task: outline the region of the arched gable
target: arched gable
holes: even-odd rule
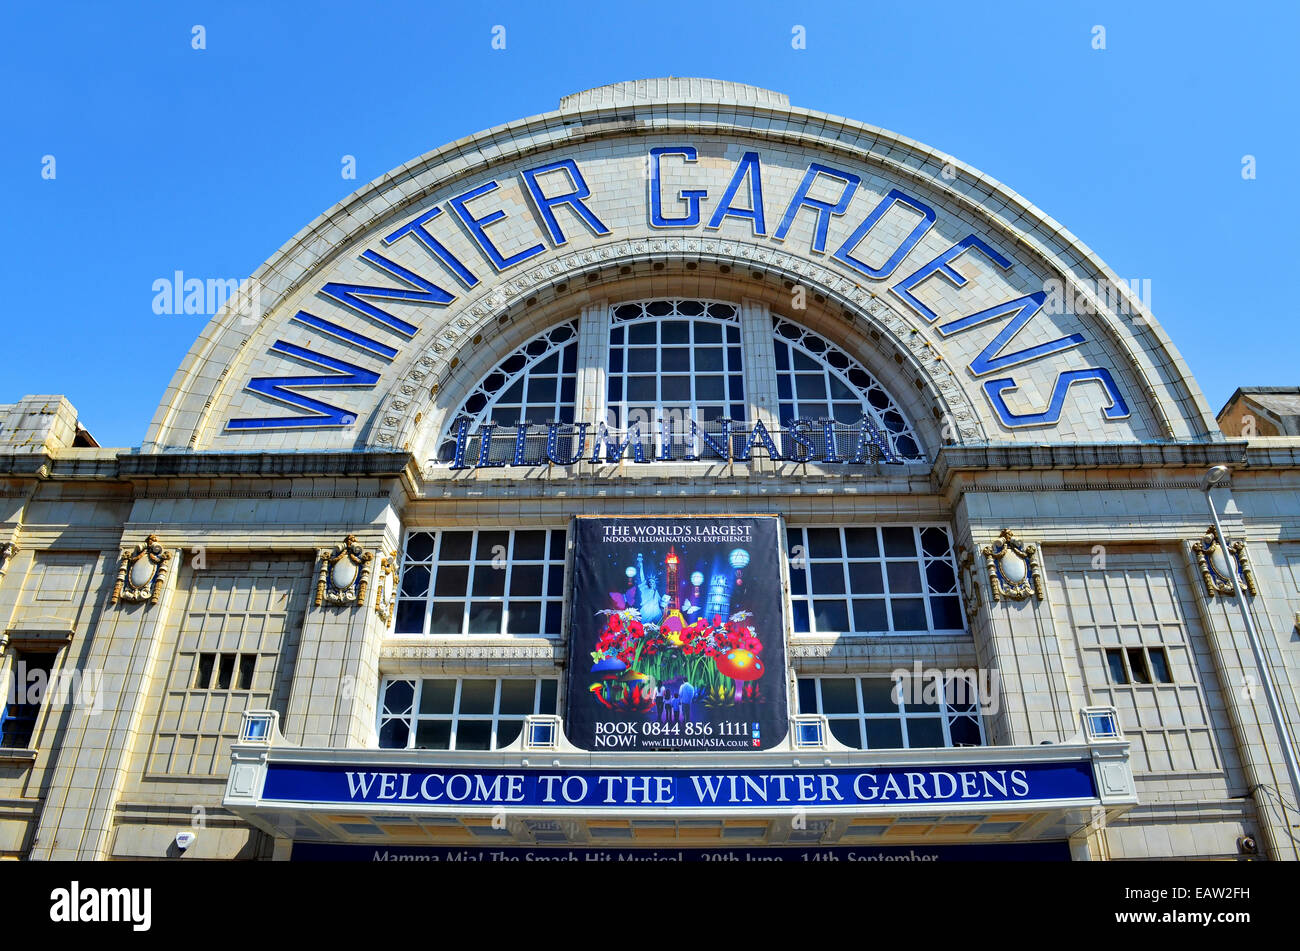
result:
[[[418,159],[363,188],[300,233],[253,277],[263,309],[256,319],[228,310],[214,318],[178,371],[151,425],[145,449],[191,448],[208,450],[409,448],[460,358],[491,341],[525,310],[565,305],[625,277],[712,274],[774,287],[817,299],[903,358],[953,442],[1110,442],[1221,438],[1195,383],[1149,312],[1095,256],[1029,203],[971,168],[883,130],[786,106],[779,95],[721,83],[724,110],[693,80],[621,85],[567,99],[559,111],[478,134]]]

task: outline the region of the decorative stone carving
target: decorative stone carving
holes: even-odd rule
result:
[[[341,545],[333,549],[320,549],[318,553],[320,568],[317,584],[315,603],[317,607],[326,604],[338,606],[352,605],[356,606],[364,603],[369,584],[369,579],[373,554],[364,550],[357,542],[355,535],[349,534]]]
[[[395,611],[395,603],[397,580],[397,554],[381,556],[377,574],[375,587],[376,593],[374,608],[377,614],[386,625],[391,624]]]
[[[7,542],[0,546],[0,577],[3,577],[13,556],[20,550],[16,544],[11,542]]]
[[[144,543],[130,550],[123,549],[120,555],[118,573],[109,603],[148,601],[150,605],[158,603],[173,553],[159,544],[156,535],[150,534]]]
[[[1004,529],[993,546],[984,546],[981,553],[985,556],[989,583],[994,602],[1005,598],[1017,601],[1027,600],[1031,595],[1042,601],[1045,597],[1042,575],[1037,559],[1038,545],[1021,543],[1010,529]]]
[[[965,613],[968,620],[973,620],[977,614],[983,597],[975,564],[974,552],[964,546],[959,546],[957,551],[959,582],[963,596]]]
[[[1200,540],[1192,543],[1191,548],[1199,568],[1209,596],[1235,594],[1228,559],[1219,543],[1214,527],[1210,526]],[[1228,550],[1236,564],[1242,585],[1251,596],[1258,594],[1256,584],[1244,541],[1239,540],[1228,545]]]

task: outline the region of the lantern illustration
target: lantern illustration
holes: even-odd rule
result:
[[[744,549],[739,548],[733,550],[729,556],[729,563],[736,572],[736,586],[739,587],[742,583],[742,569],[747,566],[750,560],[749,553]]]
[[[698,603],[700,595],[700,587],[705,579],[701,571],[696,571],[691,574],[689,581],[693,586],[693,601]]]

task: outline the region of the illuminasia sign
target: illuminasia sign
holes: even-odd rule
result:
[[[778,522],[776,516],[685,516],[672,518],[577,518],[575,533],[574,593],[570,618],[568,682],[564,721],[568,741],[585,750],[763,750],[782,742],[788,730],[787,686]]]

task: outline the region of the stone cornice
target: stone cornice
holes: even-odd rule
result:
[[[1244,440],[1209,443],[1083,444],[1038,445],[1034,446],[1003,444],[980,446],[947,446],[938,453],[933,472],[935,486],[942,492],[959,473],[975,473],[1022,470],[1071,470],[1124,469],[1147,470],[1187,468],[1202,471],[1214,465],[1241,465],[1247,461],[1247,445]]]

